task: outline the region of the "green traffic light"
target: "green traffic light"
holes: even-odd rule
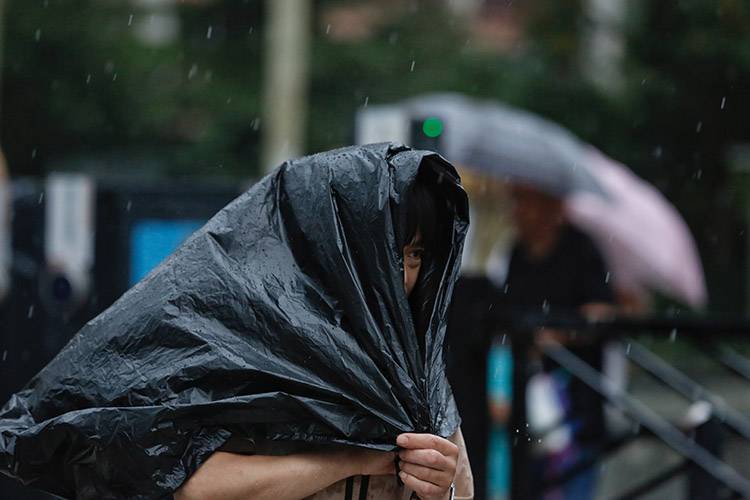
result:
[[[440,119],[435,117],[431,117],[424,120],[422,128],[424,134],[428,137],[433,138],[437,137],[441,135],[443,131],[443,124]]]

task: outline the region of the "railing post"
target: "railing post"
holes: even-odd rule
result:
[[[528,361],[531,336],[521,335],[512,335],[513,373],[513,385],[511,415],[508,429],[511,448],[511,473],[510,496],[511,500],[527,500],[533,498],[531,486],[532,473],[531,468],[531,447],[528,434],[526,410],[526,386],[528,378]]]
[[[688,468],[687,474],[688,480],[688,500],[711,500],[724,497],[718,493],[724,489],[720,481],[692,462]],[[725,432],[721,423],[715,416],[711,416],[707,421],[694,429],[692,436],[696,444],[702,447],[720,459],[724,450]]]

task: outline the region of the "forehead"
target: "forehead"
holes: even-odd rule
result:
[[[421,232],[419,228],[417,228],[416,232],[411,242],[407,243],[406,247],[422,245],[423,244],[423,240]]]

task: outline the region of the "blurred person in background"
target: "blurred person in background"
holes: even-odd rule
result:
[[[512,187],[513,217],[517,232],[517,241],[512,250],[503,292],[509,308],[513,313],[546,315],[553,312],[578,313],[589,319],[606,317],[614,312],[614,297],[608,283],[608,275],[603,259],[591,240],[568,224],[561,199],[532,187],[518,184]],[[552,451],[548,449],[538,460],[536,466],[544,477],[554,477],[587,456],[594,445],[605,437],[605,430],[602,399],[595,392],[551,362],[543,360],[543,370],[559,395],[566,425],[570,428],[571,441],[565,446]],[[565,332],[544,330],[540,336],[543,342],[547,337],[567,344],[571,351],[594,368],[601,371],[603,363],[603,347],[600,341],[588,343],[567,338]],[[596,486],[596,470],[590,468],[572,479],[559,489],[546,494],[543,498],[559,498],[581,500],[593,498]]]

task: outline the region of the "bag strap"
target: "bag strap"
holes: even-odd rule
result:
[[[361,477],[360,489],[359,494],[359,500],[366,500],[369,486],[370,475],[366,475]]]
[[[346,482],[345,495],[345,500],[352,500],[353,494],[353,490],[354,476],[346,478]]]

